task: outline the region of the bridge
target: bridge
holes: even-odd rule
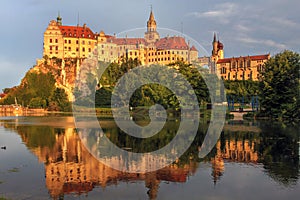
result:
[[[231,111],[230,114],[232,114],[234,116],[234,120],[243,120],[243,115],[250,112],[252,112],[254,111],[250,108],[246,109],[239,110],[239,109]]]

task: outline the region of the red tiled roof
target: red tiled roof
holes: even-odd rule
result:
[[[118,45],[131,45],[144,44],[146,43],[144,38],[117,38],[113,37],[112,36],[111,41],[114,43]]]
[[[176,36],[172,37],[166,37],[159,40],[155,43],[156,48],[159,49],[165,50],[167,49],[171,49],[188,50],[189,48],[189,47],[186,42],[184,38]]]
[[[219,63],[227,63],[232,62],[230,61],[236,58],[223,58],[225,59],[220,59],[216,62]]]
[[[60,29],[62,34],[66,37],[81,38],[86,38],[95,39],[96,37],[96,35],[92,32],[90,28],[88,28],[85,24],[83,27],[77,26],[59,26]]]
[[[3,98],[7,95],[5,93],[0,93],[0,98]]]
[[[270,58],[270,55],[268,54],[264,54],[266,55],[261,55],[247,56],[235,57],[229,58],[219,59],[217,63],[228,63],[232,61],[233,60],[247,59],[254,60],[266,60]]]
[[[192,46],[190,50],[193,51],[198,51],[195,46]]]

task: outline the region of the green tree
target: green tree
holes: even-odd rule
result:
[[[29,107],[32,108],[46,108],[47,104],[47,101],[46,100],[41,98],[42,97],[35,97],[37,98],[33,98],[30,100]]]
[[[110,107],[111,103],[111,99],[112,91],[108,88],[102,88],[98,90],[97,90],[95,94],[95,106],[98,107]]]
[[[300,119],[300,97],[299,92],[300,88],[299,84],[300,84],[299,74],[300,66],[300,54],[287,50],[283,52],[276,55],[269,60],[265,64],[265,70],[262,75],[263,75],[263,81],[259,84],[260,90],[260,100],[263,113],[269,117],[291,121],[298,120]]]
[[[52,111],[57,111],[70,112],[72,108],[71,107],[71,103],[69,102],[67,94],[66,94],[64,89],[60,88],[56,88],[53,94],[50,98],[49,108],[48,109]]]
[[[26,106],[30,104],[31,100],[38,97],[44,100],[47,100],[52,94],[55,89],[55,82],[56,82],[54,77],[50,72],[48,73],[43,73],[28,71],[30,72],[27,72],[20,85],[11,89],[7,90],[8,92],[7,96],[2,100],[3,105],[4,104],[14,104],[15,102],[15,98],[17,98],[18,102],[21,103]],[[47,104],[48,106],[48,101]]]
[[[258,95],[259,91],[259,82],[255,81],[247,80],[242,81],[238,80],[233,80],[235,81],[226,80],[228,81],[224,81],[224,85],[226,89],[226,95],[229,96],[235,100],[235,102],[239,101],[239,98],[244,97],[246,102],[248,102],[251,100],[251,96],[255,96]]]

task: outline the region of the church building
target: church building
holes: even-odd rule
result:
[[[249,56],[243,56],[227,58],[224,58],[224,45],[220,41],[216,39],[216,34],[214,34],[212,45],[213,47],[211,59],[212,63],[211,68],[211,73],[217,73],[224,80],[250,80],[257,81],[261,80],[261,73],[264,69],[264,63],[270,59],[270,54],[257,55]]]

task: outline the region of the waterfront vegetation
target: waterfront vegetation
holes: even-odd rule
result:
[[[224,81],[226,96],[238,103],[242,97],[245,104],[250,103],[252,96],[259,96],[260,107],[259,112],[249,114],[245,117],[258,117],[270,118],[284,121],[297,122],[300,118],[300,93],[299,66],[300,61],[299,54],[291,51],[285,51],[272,57],[265,65],[265,70],[261,73],[263,80],[258,82],[249,80],[241,81]],[[33,108],[41,108],[53,111],[71,111],[71,104],[64,89],[55,87],[55,80],[54,75],[50,73],[38,73],[34,71],[29,71],[25,76],[19,86],[13,88],[9,88],[2,90],[7,94],[5,98],[0,100],[0,104],[15,104],[15,97],[21,105]],[[123,60],[122,64],[111,63],[103,73],[98,83],[94,81],[99,77],[92,77],[88,85],[91,90],[98,88],[95,92],[88,97],[76,98],[78,105],[91,105],[95,101],[95,107],[98,108],[97,113],[106,115],[110,113],[111,99],[114,87],[121,77],[132,69],[140,65],[138,60],[127,59],[129,60]],[[150,106],[158,103],[170,110],[179,110],[179,102],[174,93],[164,86],[157,84],[146,84],[136,90],[133,94],[130,100],[130,106],[136,108]],[[190,65],[182,62],[176,62],[168,66],[176,66],[178,73],[182,74],[191,85],[198,99],[199,105],[204,107],[210,103],[209,92],[201,74],[199,73],[198,69],[190,67]],[[77,97],[81,94],[75,89],[74,95]],[[159,73],[154,70],[149,70],[149,73]],[[104,64],[100,62],[99,65]]]
[[[55,87],[55,81],[54,76],[50,73],[40,73],[33,71],[28,71],[25,76],[22,80],[20,85],[9,89],[4,89],[4,92],[8,94],[5,98],[0,100],[0,104],[8,105],[15,104],[15,99],[17,99],[18,103],[23,106],[27,106],[30,108],[40,108],[47,109],[53,111],[64,111],[66,112],[71,111],[71,104],[69,101],[64,89]]]
[[[261,81],[259,85],[260,95],[260,99],[262,110],[263,115],[276,119],[287,121],[299,121],[300,117],[300,54],[289,51],[285,51],[276,55],[266,62],[265,66],[265,70],[263,74],[263,81]]]

